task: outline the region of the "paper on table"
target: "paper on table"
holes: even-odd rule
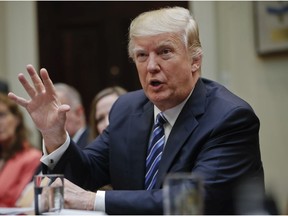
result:
[[[62,209],[60,213],[58,214],[63,215],[108,215],[104,212],[98,211],[88,211],[82,210],[66,209]]]
[[[0,215],[16,215],[29,214],[29,215],[34,213],[34,208],[0,208]],[[60,213],[57,213],[57,215],[108,215],[104,212],[98,211],[88,211],[82,210],[66,209],[62,209]],[[48,213],[49,215],[53,215],[54,213],[50,212],[52,213]]]
[[[0,215],[14,215],[25,214],[29,213],[34,212],[34,208],[30,207],[28,209],[28,207],[26,208],[0,208]]]

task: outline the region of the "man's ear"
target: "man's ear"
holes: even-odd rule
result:
[[[196,72],[201,67],[202,57],[200,56],[193,58],[192,65],[192,72]]]
[[[84,112],[84,107],[79,105],[76,109],[75,112],[76,110],[77,115],[82,116]]]

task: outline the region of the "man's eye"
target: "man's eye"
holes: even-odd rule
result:
[[[139,53],[138,52],[137,57],[142,57],[146,55],[143,53]]]
[[[161,52],[161,54],[166,55],[171,53],[171,50],[169,49],[163,49]]]
[[[164,59],[170,59],[172,56],[172,50],[168,48],[160,50],[159,55]]]
[[[147,59],[147,55],[144,53],[137,53],[136,55],[136,59],[141,62],[145,61]]]

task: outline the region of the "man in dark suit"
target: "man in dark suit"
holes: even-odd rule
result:
[[[27,100],[10,93],[9,97],[27,109],[43,136],[45,146],[44,155],[41,160],[46,166],[45,173],[65,173],[65,204],[67,208],[103,210],[110,214],[163,214],[163,182],[168,173],[186,172],[199,175],[203,178],[205,191],[204,200],[205,214],[235,214],[233,206],[234,190],[243,179],[257,180],[263,189],[264,179],[259,147],[259,121],[252,109],[247,103],[217,83],[200,77],[201,71],[202,50],[197,25],[187,9],[176,7],[157,10],[141,14],[131,23],[129,31],[129,55],[135,62],[143,90],[128,93],[117,100],[111,109],[108,128],[83,151],[71,141],[64,128],[67,111],[71,108],[59,102],[52,83],[45,68],[40,70],[40,77],[31,65],[26,66],[34,86],[30,85],[22,73],[18,78],[32,99]],[[158,159],[157,166],[150,182],[148,152],[150,136],[156,131],[161,131]],[[96,190],[105,184],[111,184],[114,190],[105,192]],[[152,133],[154,121],[158,124]],[[44,116],[48,120],[44,122],[40,120]]]
[[[70,110],[67,114],[66,125],[66,129],[69,135],[76,144],[81,148],[85,148],[88,143],[89,131],[87,127],[86,120],[85,110],[83,106],[81,96],[79,92],[73,87],[67,84],[63,83],[57,83],[54,85],[58,98],[62,104],[66,104],[70,106]]]

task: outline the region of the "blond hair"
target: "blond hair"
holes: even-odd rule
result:
[[[164,33],[174,33],[179,34],[180,38],[183,42],[189,53],[192,58],[197,58],[202,55],[202,50],[201,43],[199,37],[199,33],[198,26],[196,22],[190,13],[189,10],[181,7],[167,7],[142,13],[133,20],[130,25],[129,32],[129,37],[128,52],[130,57],[134,60],[134,44],[133,39],[139,37],[148,36],[152,36]]]

